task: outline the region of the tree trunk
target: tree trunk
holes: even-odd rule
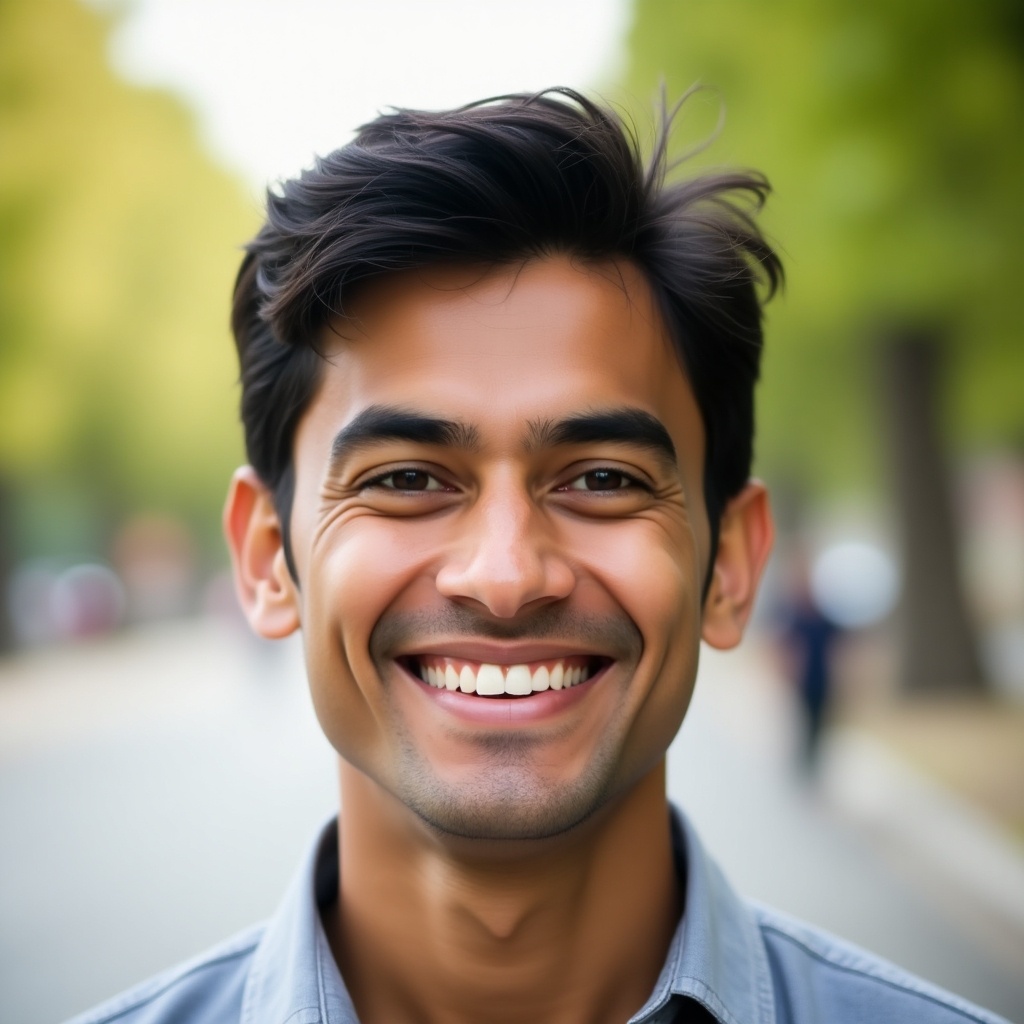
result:
[[[973,628],[967,614],[959,566],[959,548],[939,418],[944,350],[936,334],[922,330],[891,331],[882,337],[879,351],[883,381],[882,396],[886,409],[887,447],[902,558],[903,580],[901,603],[897,622],[901,687],[905,693],[975,694],[986,691]]]
[[[9,598],[10,591],[9,587],[10,577],[14,564],[13,535],[13,514],[12,507],[13,489],[0,472],[0,655],[8,652],[14,647],[14,633]]]

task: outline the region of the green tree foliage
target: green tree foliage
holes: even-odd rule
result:
[[[661,78],[673,98],[698,81],[711,88],[688,103],[682,125],[691,143],[710,132],[723,105],[727,116],[722,137],[696,162],[749,164],[765,171],[775,188],[764,222],[782,247],[790,279],[785,297],[772,309],[761,411],[760,466],[799,474],[810,487],[846,488],[874,481],[880,432],[876,393],[880,386],[870,359],[872,337],[888,323],[928,323],[950,342],[949,388],[943,411],[946,425],[961,446],[1024,437],[1024,305],[1019,298],[1024,269],[1022,182],[1024,178],[1024,18],[1015,0],[944,3],[919,0],[636,0],[627,86],[640,123]]]
[[[228,472],[241,456],[234,360],[227,325],[229,295],[241,244],[256,228],[259,213],[238,182],[214,165],[200,148],[192,119],[178,102],[158,91],[133,87],[114,76],[104,57],[110,22],[74,0],[6,0],[0,4],[0,405],[0,468],[21,496],[22,535],[37,552],[67,535],[85,547],[97,545],[103,523],[131,510],[161,508],[214,523]]]
[[[728,111],[727,144],[713,147],[714,159],[752,164],[765,171],[777,190],[764,222],[783,247],[789,274],[788,297],[773,310],[761,407],[760,466],[769,476],[779,471],[811,490],[860,487],[887,468],[903,560],[904,586],[898,633],[901,681],[907,691],[978,691],[983,684],[958,575],[956,532],[949,501],[947,436],[963,446],[1024,438],[1024,306],[1021,302],[1024,156],[1024,16],[1015,0],[979,0],[960,4],[908,0],[636,0],[629,81],[633,95],[648,95],[661,75],[673,96],[698,79],[716,88]],[[696,126],[699,131],[716,104],[700,96]]]

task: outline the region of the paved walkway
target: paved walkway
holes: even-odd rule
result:
[[[311,833],[334,805],[333,759],[309,708],[297,648],[264,646],[216,624],[187,624],[128,636],[94,646],[26,657],[0,665],[0,1021],[22,1024],[50,1023],[270,913]],[[788,769],[791,725],[781,694],[758,675],[756,659],[741,652],[735,657],[705,657],[695,705],[670,755],[670,790],[687,809],[739,889],[842,933],[955,990],[1024,1022],[1024,943],[1013,922],[992,912],[985,899],[956,884],[875,825],[829,782],[824,793],[799,784]]]
[[[909,969],[1019,1021],[1024,1021],[1024,865],[1017,851],[982,820],[859,733],[847,732],[831,737],[823,753],[823,776],[818,785],[806,784],[793,769],[797,726],[783,687],[771,685],[760,672],[755,649],[726,655],[705,651],[695,701],[669,756],[669,790],[688,810],[735,885],[746,894],[811,921],[886,956]]]

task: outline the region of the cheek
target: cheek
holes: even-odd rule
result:
[[[589,569],[601,586],[633,621],[643,636],[644,652],[634,680],[639,683],[630,695],[636,700],[631,717],[633,723],[626,762],[638,771],[647,770],[659,761],[679,728],[692,694],[698,660],[700,636],[700,597],[698,589],[696,543],[689,527],[667,530],[659,523],[643,521],[624,524],[622,530],[603,529],[590,547]]]
[[[634,621],[644,637],[645,657],[655,655],[680,632],[699,626],[699,596],[694,583],[696,576],[696,549],[692,531],[682,523],[666,525],[658,521],[641,519],[615,524],[599,524],[577,534],[573,541],[577,560],[586,566],[586,570]]]
[[[304,590],[302,626],[308,675],[314,707],[323,730],[336,750],[358,767],[372,747],[385,742],[394,731],[388,728],[384,686],[369,655],[369,636],[383,613],[404,593],[409,591],[422,567],[416,552],[425,552],[430,546],[414,542],[392,521],[366,515],[321,536],[310,552]]]

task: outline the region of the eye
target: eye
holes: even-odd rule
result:
[[[446,491],[451,489],[425,470],[414,468],[404,468],[394,470],[367,482],[366,487],[379,487],[387,490],[407,492],[427,492]]]
[[[578,491],[603,492],[618,491],[636,487],[642,487],[638,480],[622,471],[611,468],[597,468],[580,475],[559,489],[565,491]]]

